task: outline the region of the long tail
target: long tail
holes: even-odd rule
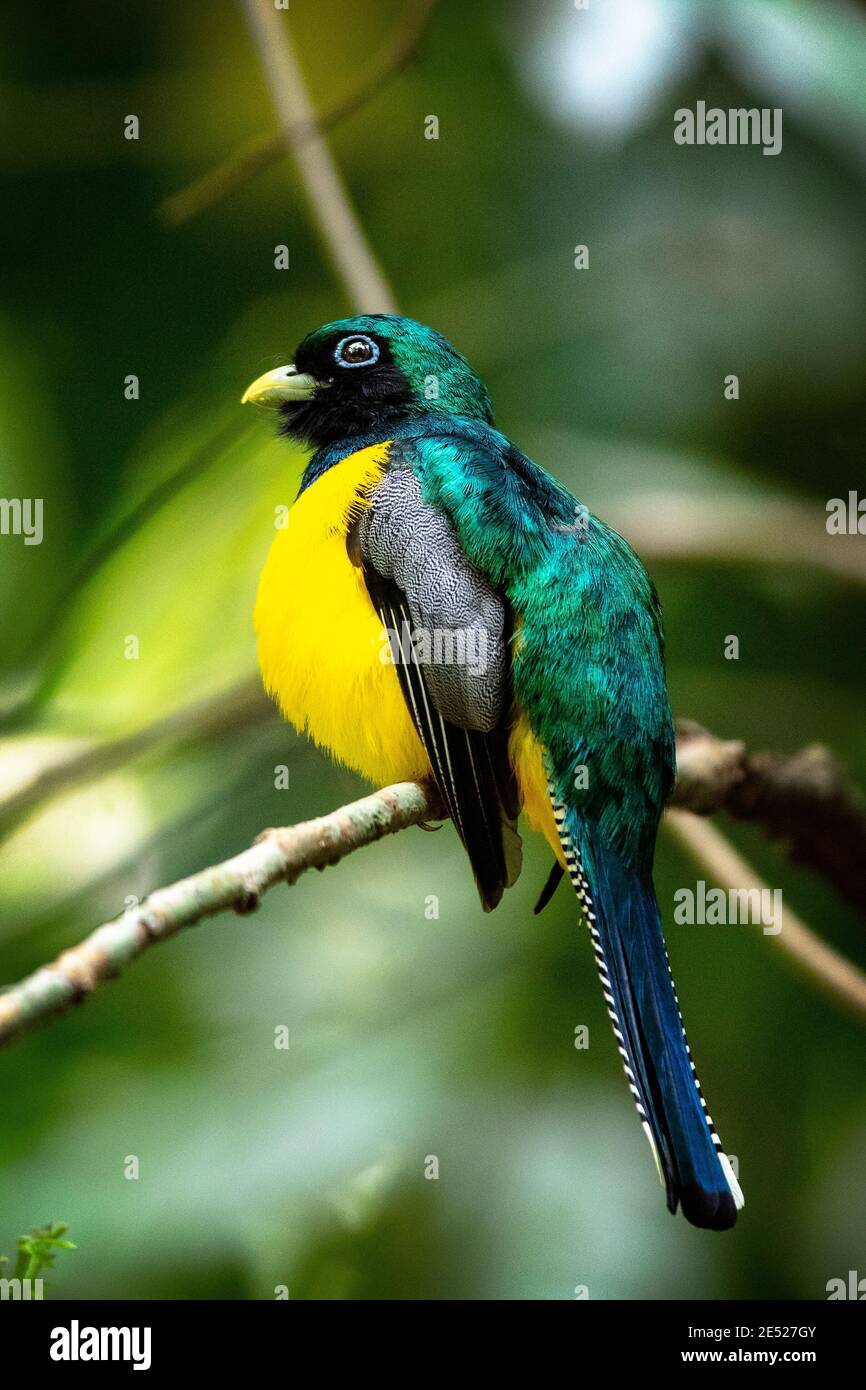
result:
[[[669,1210],[675,1213],[678,1203],[689,1222],[701,1227],[721,1230],[732,1226],[743,1203],[741,1190],[707,1111],[690,1053],[677,1001],[652,884],[628,868],[588,830],[578,816],[554,801],[554,811],[570,877],[581,901],[593,941],[602,986],[629,1085],[666,1191]]]

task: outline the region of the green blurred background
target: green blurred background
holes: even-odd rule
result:
[[[667,1215],[613,1046],[588,943],[564,889],[540,919],[530,912],[549,862],[544,845],[528,845],[524,877],[495,917],[482,916],[456,836],[412,830],[268,897],[254,918],[222,917],[152,952],[80,1010],[0,1054],[0,1253],[33,1224],[65,1219],[79,1250],[60,1256],[48,1293],[76,1297],[236,1297],[419,1298],[591,1298],[824,1297],[827,1279],[866,1272],[864,1030],[790,972],[775,942],[746,927],[668,927],[670,952],[705,1092],[748,1197],[736,1231],[715,1237]],[[468,4],[441,0],[422,38],[419,58],[329,137],[359,212],[404,310],[453,337],[491,386],[501,428],[642,549],[664,599],[674,711],[760,748],[827,742],[866,785],[864,539],[826,536],[825,502],[863,484],[865,7],[820,0],[638,0]],[[251,377],[284,360],[310,327],[353,310],[321,252],[292,166],[284,159],[181,227],[157,215],[162,200],[274,125],[270,104],[240,10],[226,0],[69,0],[63,7],[7,6],[0,41],[5,295],[0,320],[0,493],[46,499],[43,545],[0,537],[3,794],[90,740],[121,735],[254,675],[251,607],[277,504],[291,502],[303,460],[237,401]],[[251,694],[217,729],[162,743],[107,776],[44,802],[12,826],[0,850],[0,982],[13,982],[148,891],[244,847],[263,826],[301,820],[359,795],[362,784],[308,747]],[[392,0],[291,0],[289,23],[318,109],[328,109],[368,73],[410,10]],[[728,825],[734,841],[821,935],[866,965],[863,922],[750,829]],[[784,108],[784,152],[674,145],[673,110],[697,102]],[[701,876],[662,833],[656,882],[669,921],[675,889]],[[724,400],[723,377],[739,374],[740,401]],[[291,269],[274,269],[274,245],[289,245]],[[590,246],[590,270],[573,269],[577,243]],[[127,114],[140,116],[140,140],[122,138]],[[740,660],[723,659],[726,635],[740,636]],[[123,398],[128,373],[140,376],[140,400]],[[423,139],[427,115],[439,116],[439,141]],[[439,1181],[424,1180],[426,1156],[439,1157]],[[439,920],[424,917],[427,895],[440,895]],[[578,1024],[591,1031],[587,1052],[572,1045]],[[277,1026],[290,1028],[289,1051],[274,1048]],[[139,1180],[123,1177],[127,1155],[139,1157]],[[139,660],[124,658],[127,635],[139,636]]]

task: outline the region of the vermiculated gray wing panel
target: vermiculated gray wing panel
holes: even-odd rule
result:
[[[362,561],[395,583],[404,596],[410,614],[414,648],[432,702],[440,715],[459,727],[486,732],[494,730],[507,714],[509,702],[506,606],[483,575],[471,566],[461,551],[448,518],[423,500],[418,478],[409,468],[401,467],[387,473],[372,494],[357,526],[357,543]]]
[[[508,659],[509,613],[497,593],[463,557],[447,518],[423,501],[417,477],[405,466],[397,466],[384,476],[348,537],[349,555],[362,569],[367,590],[389,636],[397,675],[410,714],[429,757],[435,780],[469,857],[485,910],[496,907],[505,886],[515,881],[520,867],[520,840],[515,827],[520,801],[509,757],[511,703]]]

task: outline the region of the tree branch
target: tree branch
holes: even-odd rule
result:
[[[680,722],[677,749],[678,780],[672,804],[705,816],[723,810],[737,819],[759,823],[771,839],[781,841],[790,859],[822,875],[846,901],[866,916],[866,800],[831,753],[823,746],[813,745],[789,756],[749,751],[742,741],[722,741],[692,721]]]
[[[257,137],[239,151],[164,200],[157,209],[157,215],[166,226],[179,227],[205,212],[285,155],[288,147],[294,151],[316,132],[307,121],[298,121],[288,135],[280,130]],[[332,107],[318,117],[318,130],[322,133],[329,131],[360,110],[382,92],[389,79],[398,75],[415,60],[429,19],[438,0],[416,0],[403,25],[371,72],[363,77],[355,88]]]
[[[821,939],[785,903],[781,931],[772,938],[806,978],[832,999],[860,1018],[866,1019],[866,976],[860,969]],[[674,809],[667,813],[666,824],[675,838],[697,864],[707,871],[719,887],[741,891],[768,891],[767,886],[757,873],[714,826],[693,813]]]
[[[293,155],[312,213],[336,270],[360,313],[377,312],[396,313],[396,303],[387,280],[374,255],[323,136],[292,46],[286,13],[275,10],[272,0],[242,0],[249,28],[268,85],[286,149]],[[298,144],[294,133],[300,124],[307,128],[306,138]]]
[[[351,852],[397,831],[443,815],[434,789],[414,783],[397,783],[315,820],[290,827],[265,830],[254,846],[226,861],[154,892],[141,904],[95,930],[81,942],[0,995],[0,1045],[84,999],[101,982],[119,975],[124,967],[150,947],[215,914],[231,909],[242,914],[255,910],[263,893],[280,882],[292,885],[306,868],[331,866]]]

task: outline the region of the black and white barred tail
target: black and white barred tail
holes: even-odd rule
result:
[[[623,864],[587,827],[576,814],[551,795],[553,810],[569,874],[589,927],[602,987],[628,1083],[672,1212],[680,1205],[686,1218],[698,1226],[720,1229],[732,1226],[743,1203],[742,1193],[706,1107],[685,1034],[651,882]]]

